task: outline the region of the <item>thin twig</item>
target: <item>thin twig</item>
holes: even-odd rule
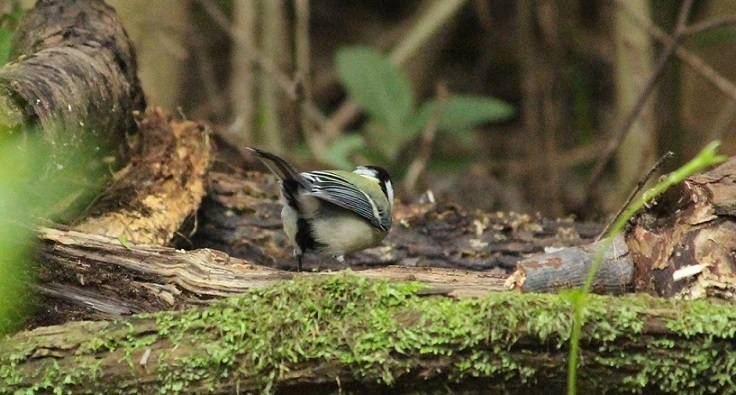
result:
[[[698,56],[681,46],[676,46],[675,53],[679,59],[692,68],[702,77],[710,82],[725,95],[729,97],[731,100],[736,101],[736,85],[720,74]],[[640,25],[649,34],[661,43],[667,45],[675,39],[651,22],[651,21],[641,18],[625,6],[623,7],[636,23]]]
[[[286,95],[291,100],[298,101],[299,99],[294,91],[296,85],[291,77],[279,69],[278,65],[271,59],[265,56],[257,50],[255,45],[246,38],[234,32],[227,16],[217,5],[213,0],[196,0],[203,8],[208,15],[217,25],[221,29],[229,35],[229,37],[243,47],[253,61],[263,70],[272,75]],[[325,135],[341,135],[339,130],[335,131],[336,128],[312,100],[304,97],[303,108],[305,114],[311,121],[315,122]]]
[[[404,179],[404,186],[405,190],[409,196],[415,196],[416,192],[416,187],[419,177],[425,169],[431,157],[433,143],[436,137],[437,131],[448,102],[449,91],[445,83],[438,83],[436,89],[436,105],[430,118],[421,136],[418,154],[408,168],[407,172]]]
[[[674,155],[671,151],[663,155],[649,170],[639,181],[615,215],[607,224],[600,234],[596,237],[595,241],[598,241],[607,234],[611,227],[618,219],[633,200],[634,198],[641,190],[651,178],[654,174],[665,162]]]
[[[587,185],[587,193],[589,197],[593,195],[592,191],[600,180],[606,165],[610,162],[616,150],[621,144],[631,127],[638,117],[661,75],[680,42],[681,41],[692,6],[694,0],[685,0],[680,9],[677,22],[672,40],[667,43],[665,48],[660,56],[654,72],[648,81],[632,109],[627,115],[622,124],[610,138],[606,147],[599,160],[594,167]],[[616,1],[616,4],[623,8],[622,1]]]
[[[721,107],[718,112],[709,129],[712,131],[708,134],[708,141],[718,140],[722,140],[736,117],[736,103],[728,99]]]
[[[712,29],[724,27],[736,24],[736,15],[731,15],[723,17],[716,18],[693,24],[687,27],[683,32],[683,36],[687,36],[699,34]]]

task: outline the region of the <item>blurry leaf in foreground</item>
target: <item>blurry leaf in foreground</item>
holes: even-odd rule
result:
[[[0,16],[0,65],[5,65],[8,61],[10,56],[12,39],[20,18],[26,13],[18,4],[14,4],[11,12]]]
[[[414,110],[414,95],[408,76],[399,68],[390,62],[387,57],[371,47],[351,47],[340,49],[336,54],[336,67],[338,75],[351,97],[372,117],[379,122],[391,133],[400,133],[405,122]]]
[[[19,323],[23,314],[23,301],[27,300],[25,286],[29,281],[30,271],[27,265],[35,234],[34,230],[39,217],[49,217],[49,211],[58,201],[76,193],[78,187],[70,183],[83,174],[72,166],[63,167],[62,163],[84,163],[88,155],[73,152],[53,153],[49,145],[41,139],[41,133],[29,133],[32,137],[20,136],[9,136],[0,132],[2,139],[0,139],[0,274],[0,334],[6,333]]]

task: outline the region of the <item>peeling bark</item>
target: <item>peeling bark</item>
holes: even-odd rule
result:
[[[627,235],[627,240],[636,266],[634,278],[637,291],[643,291],[666,297],[691,298],[716,297],[734,300],[736,292],[736,220],[736,156],[711,171],[691,177],[658,197],[654,203],[637,217]]]
[[[71,320],[110,319],[136,313],[187,308],[269,285],[293,278],[294,274],[258,265],[209,249],[185,251],[165,247],[133,244],[129,248],[113,238],[70,230],[45,228],[38,231],[41,242],[35,289],[39,295],[34,321],[28,326],[59,324]],[[390,279],[398,281],[418,281],[429,285],[428,293],[443,294],[457,298],[481,297],[489,292],[504,290],[503,284],[505,277],[488,273],[451,270],[436,268],[387,267],[355,272],[364,277]]]

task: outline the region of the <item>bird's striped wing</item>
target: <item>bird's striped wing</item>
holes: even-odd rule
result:
[[[384,230],[388,230],[391,225],[391,215],[378,208],[373,200],[364,192],[359,188],[344,178],[332,172],[315,171],[311,172],[301,173],[302,177],[311,182],[311,190],[308,194],[331,203],[355,213],[364,218],[377,228]]]

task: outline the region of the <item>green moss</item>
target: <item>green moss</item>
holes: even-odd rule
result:
[[[354,375],[381,385],[392,385],[404,374],[432,364],[443,381],[456,382],[475,377],[502,379],[509,383],[543,384],[548,377],[564,377],[571,327],[572,304],[566,296],[507,293],[492,294],[480,300],[454,300],[446,297],[417,295],[420,283],[395,283],[343,274],[303,277],[215,303],[211,307],[146,315],[125,321],[103,324],[96,337],[84,340],[75,353],[80,370],[64,373],[53,363],[41,364],[42,373],[35,388],[69,388],[80,383],[99,382],[100,368],[95,356],[103,352],[115,352],[121,363],[134,367],[133,361],[145,348],[166,344],[154,359],[159,381],[155,387],[162,393],[179,393],[195,386],[203,391],[219,387],[225,381],[241,379],[257,380],[261,389],[269,393],[277,381],[310,361],[322,361],[324,366],[348,366]],[[736,374],[735,309],[726,303],[666,301],[639,295],[615,298],[590,295],[585,311],[580,380],[586,380],[586,387],[616,389],[620,391],[643,392],[648,388],[662,391],[704,393],[730,387]],[[0,392],[16,388],[24,381],[13,366],[32,357],[33,344],[21,342],[10,348],[14,351],[0,355]],[[640,335],[656,319],[660,330],[673,332],[650,337],[644,344]],[[630,374],[615,378],[595,374],[608,366]],[[548,352],[526,359],[536,347]],[[176,351],[181,348],[194,350],[183,356]]]

